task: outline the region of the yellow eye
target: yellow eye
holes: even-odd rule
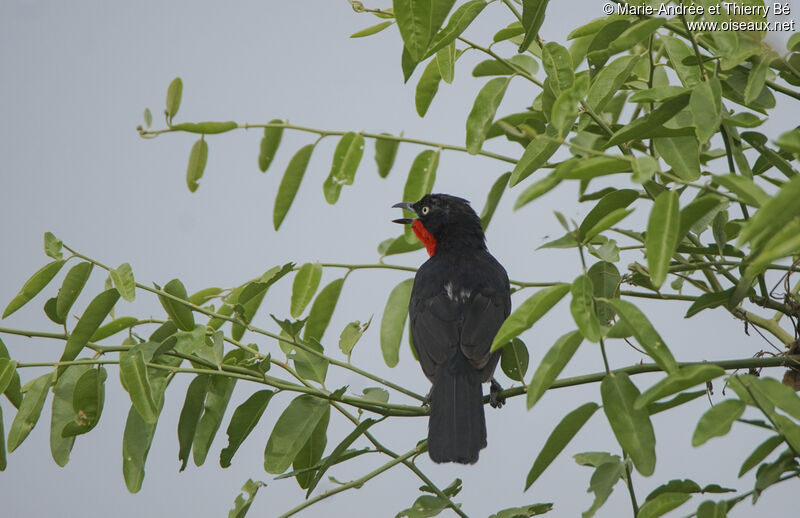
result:
[[[430,210],[428,206],[423,206],[421,210],[421,214],[423,215],[427,215],[429,211]]]

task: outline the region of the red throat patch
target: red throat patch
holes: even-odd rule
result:
[[[437,244],[434,236],[427,231],[422,223],[418,220],[414,220],[412,224],[412,230],[417,237],[424,245],[430,257],[432,257],[435,253]]]

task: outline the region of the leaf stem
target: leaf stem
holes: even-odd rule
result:
[[[398,464],[402,463],[411,457],[419,453],[418,448],[415,448],[393,459],[367,474],[361,477],[324,492],[312,498],[305,501],[294,508],[281,515],[281,518],[287,518],[314,504],[331,496],[352,488],[358,488],[370,480]]]

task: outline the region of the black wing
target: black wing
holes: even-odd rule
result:
[[[493,338],[510,311],[510,300],[507,274],[500,264],[487,253],[468,263],[445,263],[437,261],[435,256],[421,267],[416,276],[409,308],[412,343],[417,353],[424,373],[432,380],[437,366],[447,363],[457,351],[463,354],[474,368],[481,372],[481,381],[489,381],[496,364],[498,356],[489,352]]]

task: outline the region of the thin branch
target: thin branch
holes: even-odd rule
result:
[[[414,144],[441,149],[468,153],[466,147],[435,142],[401,136],[397,136],[388,134],[382,134],[360,131],[357,133],[366,138],[388,140]],[[257,124],[240,123],[236,129],[243,129],[275,127],[280,127],[286,129],[317,134],[322,138],[329,136],[340,136],[345,135],[349,131],[333,130],[327,130],[302,126],[294,125],[287,122]],[[144,129],[140,130],[140,135],[144,138],[153,138],[163,134],[184,131],[171,127],[159,130],[154,130]],[[518,159],[482,150],[476,154],[506,162],[516,164]]]
[[[415,448],[402,455],[397,457],[386,463],[369,473],[352,481],[329,490],[303,502],[294,508],[281,515],[281,518],[287,518],[316,503],[329,497],[352,488],[360,488],[365,483],[398,464],[402,463],[411,457],[420,453],[419,448]]]

